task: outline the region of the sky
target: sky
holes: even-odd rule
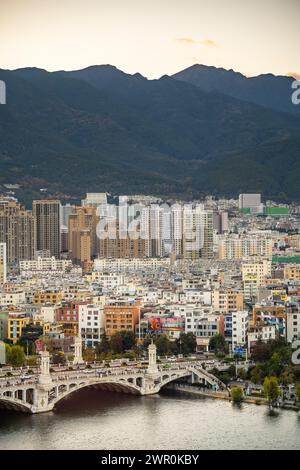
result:
[[[300,0],[0,0],[0,68],[9,69],[24,67],[37,67],[49,70],[74,70],[97,64],[111,64],[128,73],[140,73],[148,78],[158,78],[165,74],[170,75],[197,63],[236,70],[248,76],[253,76],[265,73],[300,76]]]

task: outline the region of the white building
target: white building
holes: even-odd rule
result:
[[[54,257],[45,258],[43,257],[38,257],[34,260],[30,260],[20,261],[19,266],[21,272],[26,271],[59,271],[64,272],[72,267],[72,261],[70,260],[57,259]]]
[[[108,259],[103,258],[99,259],[94,259],[94,271],[106,271],[120,272],[142,270],[156,270],[162,268],[168,268],[170,265],[170,258],[152,258],[142,259],[138,258],[126,259],[121,258],[115,259]]]
[[[18,305],[26,303],[26,296],[24,291],[20,291],[16,292],[0,292],[0,306],[18,306]]]
[[[248,311],[237,311],[231,313],[232,317],[232,349],[234,350],[236,347],[243,346],[247,343],[248,323]]]
[[[40,307],[40,311],[38,314],[38,316],[42,318],[44,322],[53,323],[55,322],[55,311],[57,307],[55,306],[47,306],[41,305]]]
[[[90,277],[93,283],[94,282],[95,282],[106,291],[109,291],[114,289],[125,284],[125,277],[123,274],[115,273],[104,272],[98,271],[93,271]]]
[[[103,204],[107,204],[107,197],[106,193],[87,193],[86,196],[86,198],[81,201],[81,205],[84,206],[93,207],[97,207]]]
[[[286,326],[287,342],[291,343],[295,340],[300,339],[300,312],[287,312],[287,322]]]
[[[240,194],[239,197],[239,209],[254,209],[261,205],[261,194],[252,194],[248,193],[250,194]]]
[[[276,338],[276,327],[271,325],[266,325],[262,326],[256,326],[251,328],[248,332],[248,351],[250,354],[253,347],[254,347],[257,342],[258,341],[267,342]]]
[[[101,336],[104,332],[105,323],[103,309],[102,307],[91,304],[87,304],[83,305],[79,305],[78,309],[79,325],[79,333],[86,347],[95,347],[101,340]]]

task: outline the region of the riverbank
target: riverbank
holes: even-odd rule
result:
[[[180,392],[185,393],[196,396],[208,397],[209,398],[225,400],[231,402],[232,400],[228,392],[219,392],[201,389],[198,389],[192,386],[175,384],[170,384],[169,386],[165,387],[166,389]],[[268,400],[263,397],[251,397],[247,396],[243,398],[243,403],[247,403],[251,404],[269,406]],[[282,409],[291,410],[295,411],[300,412],[300,407],[293,405],[283,405],[278,408]]]

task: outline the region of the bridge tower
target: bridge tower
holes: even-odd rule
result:
[[[40,358],[40,372],[39,376],[38,381],[39,384],[46,385],[51,384],[52,380],[50,372],[50,356],[48,351],[44,350],[39,352]]]
[[[80,336],[76,336],[74,339],[74,355],[73,364],[80,364],[84,362],[82,356],[82,341]]]
[[[157,350],[156,346],[153,342],[153,340],[152,340],[148,347],[148,364],[147,373],[150,374],[155,374],[158,372],[157,361]]]
[[[39,352],[40,358],[40,372],[38,377],[38,381],[36,387],[34,391],[34,396],[33,413],[39,413],[48,411],[52,409],[51,404],[49,407],[49,392],[52,386],[53,388],[52,378],[50,372],[50,356],[48,351],[44,350]]]

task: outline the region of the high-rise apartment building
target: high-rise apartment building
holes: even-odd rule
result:
[[[72,260],[76,263],[83,265],[83,267],[87,267],[98,253],[98,243],[96,234],[97,226],[99,222],[99,218],[96,207],[82,207],[75,207],[74,211],[69,215],[68,228],[68,244],[69,254]]]
[[[51,256],[60,257],[60,201],[58,200],[35,200],[33,204],[34,230],[35,234],[35,251],[49,250]]]
[[[69,215],[74,211],[75,207],[76,206],[69,204],[65,204],[67,205],[61,205],[60,210],[60,220],[61,242],[61,252],[65,254],[68,250],[68,223]]]
[[[228,232],[229,228],[228,219],[228,212],[222,211],[217,211],[213,213],[214,227],[214,231],[215,229],[218,234],[223,234],[227,232]]]
[[[119,206],[107,205],[106,212],[100,215],[100,224],[103,231],[99,241],[100,248],[99,253],[100,257],[112,258],[153,257],[163,257],[171,255],[194,259],[201,258],[213,258],[213,211],[204,209],[201,205],[186,205],[174,204],[173,206],[154,204],[145,205],[139,204],[128,205],[126,201],[121,200]]]
[[[11,198],[4,197],[0,199],[0,243],[6,243],[7,259],[7,263],[17,263],[23,260],[29,260],[33,258],[34,244],[34,222],[32,212],[27,210],[17,201]]]
[[[7,268],[6,246],[6,244],[4,243],[0,243],[0,285],[5,283],[6,282]]]
[[[213,210],[204,210],[203,206],[197,205],[194,208],[191,204],[183,207],[183,257],[186,258],[196,259],[201,257],[206,258],[213,258]]]

